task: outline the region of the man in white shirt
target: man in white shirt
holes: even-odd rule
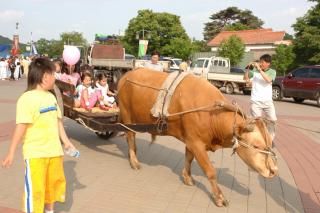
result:
[[[163,65],[158,62],[160,57],[160,53],[156,51],[153,51],[151,55],[151,60],[150,62],[145,64],[144,67],[149,68],[154,70],[163,72],[164,70],[164,69]]]
[[[272,59],[269,54],[265,54],[260,57],[259,63],[252,63],[253,69],[251,70],[247,70],[244,76],[244,80],[248,83],[252,83],[251,100],[251,115],[256,118],[262,116],[262,112],[264,112],[269,120],[274,124],[268,128],[273,141],[275,134],[275,123],[277,119],[273,102],[272,95],[272,82],[276,76],[276,71],[270,68],[271,63]]]

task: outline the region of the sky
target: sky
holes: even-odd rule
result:
[[[74,31],[81,32],[88,41],[93,42],[95,33],[110,34],[123,34],[128,25],[130,19],[136,17],[138,10],[145,9],[150,9],[156,12],[168,12],[180,16],[181,22],[190,38],[194,38],[199,40],[203,40],[203,29],[206,22],[210,21],[209,17],[213,14],[230,6],[235,6],[242,10],[247,9],[251,10],[255,15],[264,21],[263,28],[271,28],[276,31],[285,31],[293,35],[294,32],[291,26],[296,22],[296,18],[303,16],[313,4],[305,0],[270,0],[266,1],[244,0],[10,0],[10,3],[2,3],[0,9],[0,35],[11,38],[16,32],[15,23],[19,22],[18,34],[20,35],[20,41],[24,43],[29,42],[31,38],[35,41],[41,38],[52,39],[59,39],[62,32],[69,32]]]

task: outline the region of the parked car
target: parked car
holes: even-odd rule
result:
[[[293,98],[296,103],[302,103],[306,99],[312,100],[316,100],[319,107],[320,107],[320,65],[313,66],[307,66],[298,68],[294,70],[284,77],[277,77],[273,83],[273,100],[280,100],[284,97],[289,98]]]

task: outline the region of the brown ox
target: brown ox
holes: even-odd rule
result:
[[[230,102],[222,95],[220,91],[205,80],[191,75],[189,75],[179,84],[173,96],[168,110],[170,114],[186,111],[219,102],[224,104],[224,106],[208,108],[167,118],[168,126],[167,131],[162,135],[168,135],[173,136],[186,144],[185,155],[185,163],[182,175],[185,184],[189,185],[193,185],[193,181],[191,177],[191,165],[192,161],[195,157],[211,184],[215,202],[217,206],[223,206],[228,204],[218,186],[216,179],[216,172],[209,159],[207,152],[209,150],[214,151],[220,148],[228,148],[233,147],[233,139],[237,138],[241,145],[234,149],[244,162],[253,169],[265,177],[273,177],[277,171],[277,167],[273,159],[270,155],[274,153],[271,150],[272,142],[262,119],[251,120],[244,118]],[[126,124],[137,123],[141,123],[145,124],[156,123],[157,119],[151,116],[150,110],[155,102],[159,91],[155,88],[160,88],[168,74],[161,72],[156,72],[145,68],[142,68],[129,72],[122,77],[118,85],[118,96],[121,121]],[[136,155],[135,132],[127,132],[127,140],[129,147],[129,160],[133,169],[140,169],[139,162]],[[158,132],[150,132],[154,137]]]

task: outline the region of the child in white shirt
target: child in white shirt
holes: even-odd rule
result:
[[[97,75],[97,79],[96,86],[98,90],[100,90],[103,97],[103,101],[106,106],[109,107],[115,108],[116,106],[115,97],[114,99],[115,94],[109,90],[109,87],[107,83],[107,78],[106,74],[102,73],[100,73]]]

